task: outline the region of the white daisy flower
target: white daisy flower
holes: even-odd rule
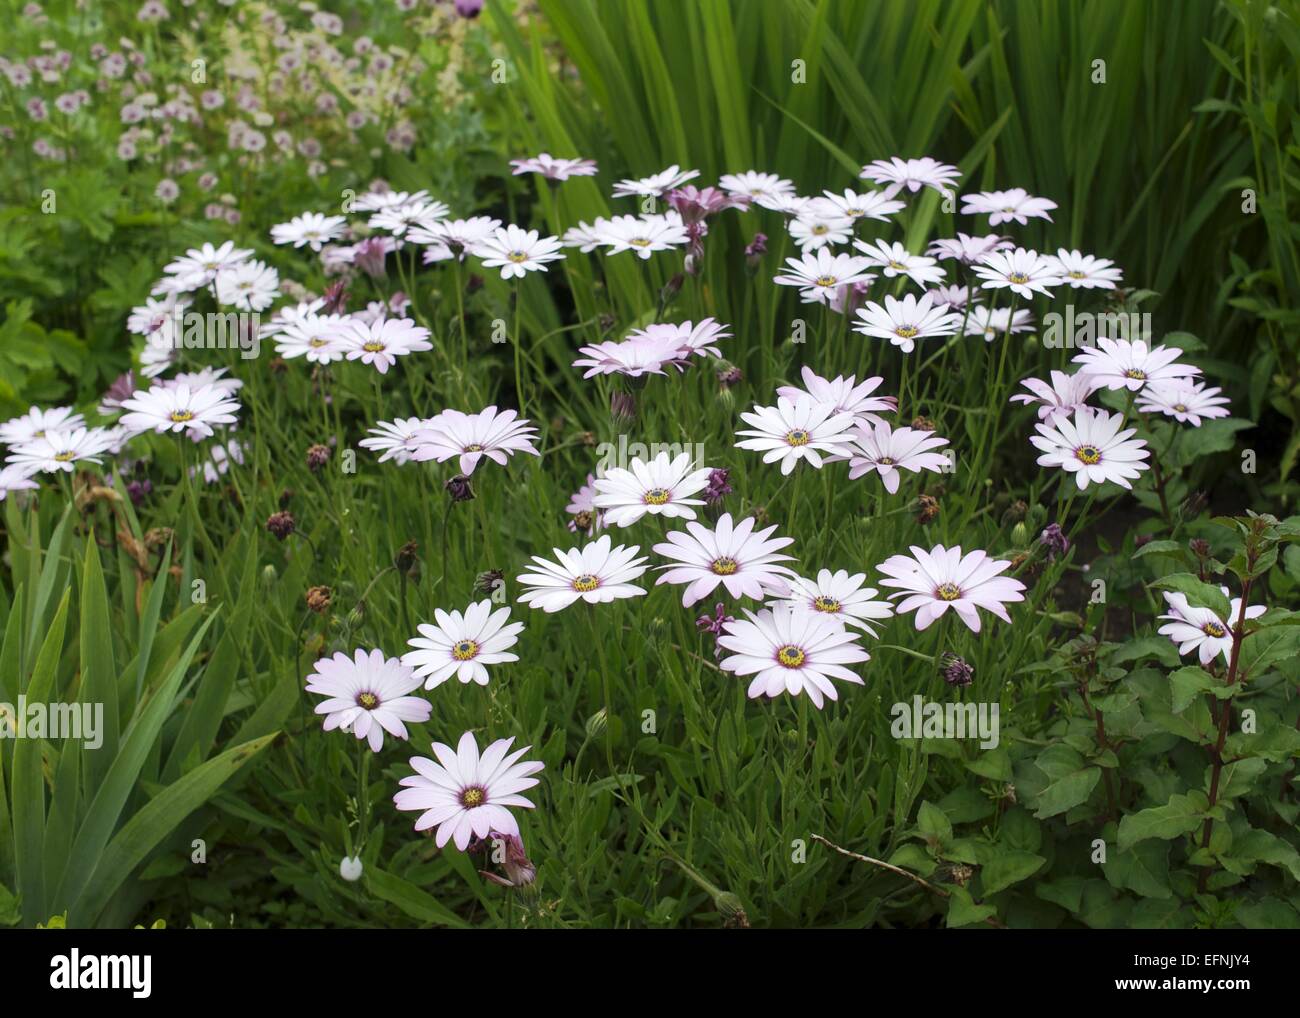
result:
[[[218,483],[221,477],[227,474],[232,464],[240,465],[244,463],[243,446],[232,437],[227,443],[214,443],[209,450],[207,459],[202,465],[202,476],[205,483],[210,485]],[[196,475],[197,467],[190,467],[191,476]]]
[[[171,367],[177,359],[177,351],[171,340],[172,331],[169,324],[150,335],[149,340],[140,351],[139,358],[141,373],[145,378],[156,378]]]
[[[297,321],[306,320],[309,316],[319,314],[325,306],[325,298],[318,297],[302,301],[295,305],[285,305],[275,311],[268,322],[259,325],[259,334],[264,338],[273,336],[284,330],[287,326]]]
[[[1055,256],[1047,256],[1054,266],[1063,283],[1073,288],[1097,288],[1113,290],[1122,279],[1122,270],[1115,266],[1113,261],[1082,254],[1077,250],[1068,250],[1061,247]]]
[[[423,260],[424,264],[455,258],[462,262],[478,244],[491,238],[502,225],[500,220],[485,215],[464,219],[440,221],[427,226],[413,226],[406,232],[406,240],[415,244],[427,245]]]
[[[1190,377],[1169,382],[1159,383],[1145,387],[1137,400],[1136,407],[1141,412],[1159,413],[1174,417],[1180,424],[1189,422],[1195,427],[1199,427],[1203,420],[1227,417],[1229,400],[1221,395],[1221,388],[1195,383]]]
[[[831,571],[823,568],[814,580],[796,576],[790,579],[790,596],[778,602],[791,608],[832,618],[845,625],[860,628],[875,638],[878,634],[872,622],[893,617],[893,606],[887,601],[874,600],[878,593],[876,589],[864,586],[866,573],[849,574],[846,570]]]
[[[820,469],[824,455],[831,456],[846,453],[850,444],[850,431],[857,422],[852,414],[836,412],[832,405],[819,402],[808,395],[795,400],[780,395],[776,407],[755,406],[750,413],[741,413],[741,419],[752,427],[736,432],[745,440],[736,442],[736,448],[763,452],[763,463],[780,462],[782,475],[789,475],[801,459]]]
[[[413,204],[427,203],[430,199],[429,191],[423,189],[411,193],[390,190],[382,191],[370,191],[362,194],[353,201],[351,210],[358,212],[373,212]]]
[[[1006,622],[1012,621],[1004,604],[1023,601],[1025,585],[1016,579],[999,575],[1011,565],[1010,561],[990,559],[982,549],[963,554],[960,546],[949,548],[937,544],[928,552],[917,546],[910,546],[911,556],[895,555],[876,568],[888,578],[882,581],[882,586],[897,588],[897,592],[889,596],[905,598],[896,606],[899,615],[916,610],[915,624],[918,631],[922,631],[951,607],[972,632],[980,633],[981,621],[977,609],[981,607]]]
[[[71,407],[58,407],[47,410],[34,406],[25,414],[11,419],[0,425],[0,443],[11,445],[28,442],[45,436],[47,432],[56,430],[70,431],[86,427],[84,415],[75,412]]]
[[[564,247],[576,247],[583,253],[590,253],[603,244],[605,235],[609,227],[609,220],[599,216],[592,225],[581,221],[578,226],[569,228],[562,236],[561,242]]]
[[[1168,624],[1159,628],[1158,633],[1168,636],[1178,647],[1179,655],[1185,655],[1195,650],[1201,666],[1209,666],[1216,656],[1222,655],[1226,663],[1230,660],[1233,643],[1231,630],[1242,618],[1242,598],[1230,598],[1230,611],[1231,623],[1225,623],[1212,609],[1191,606],[1184,594],[1176,592],[1162,592],[1170,611],[1159,618],[1170,620]],[[1245,619],[1252,620],[1264,614],[1267,606],[1257,605],[1246,608]],[[1225,597],[1230,597],[1229,589],[1225,586],[1219,588]]]
[[[913,351],[918,340],[935,337],[952,335],[960,329],[963,315],[948,311],[947,305],[935,303],[928,291],[919,298],[907,293],[901,300],[886,294],[882,305],[872,301],[856,312],[858,323],[853,326],[855,332],[871,337],[884,339],[908,353]]]
[[[580,532],[590,537],[605,528],[604,514],[595,504],[595,474],[588,474],[586,481],[572,496],[564,511],[573,517],[567,524],[567,528],[574,533]]]
[[[945,271],[938,267],[936,258],[910,254],[902,244],[879,240],[872,242],[857,239],[853,246],[867,257],[869,265],[880,268],[885,278],[893,278],[899,275],[905,275],[919,286],[924,287],[929,284],[942,281],[945,277]]]
[[[1150,348],[1144,341],[1113,340],[1105,337],[1096,339],[1096,345],[1087,348],[1073,358],[1073,362],[1079,364],[1079,372],[1091,375],[1111,390],[1127,389],[1135,392],[1150,384],[1164,384],[1200,374],[1200,367],[1177,361],[1182,351],[1177,347],[1158,345]]]
[[[115,438],[107,429],[78,427],[63,431],[56,430],[48,431],[42,436],[12,447],[8,457],[9,463],[28,475],[40,472],[74,472],[76,464],[82,462],[101,463],[101,455],[109,450]]]
[[[988,191],[962,196],[961,214],[989,214],[989,226],[996,226],[1004,222],[1014,221],[1026,226],[1030,217],[1052,221],[1049,211],[1058,208],[1056,203],[1048,199],[1030,196],[1023,188],[1013,188],[1003,191]]]
[[[864,685],[864,680],[847,666],[869,661],[869,654],[857,644],[858,634],[849,631],[836,619],[778,604],[755,613],[745,610],[746,619],[726,622],[717,642],[719,648],[733,653],[720,661],[720,669],[744,676],[754,675],[746,693],[751,700],[765,695],[770,698],[785,693],[796,696],[805,691],[818,709],[823,707],[825,698],[839,699],[832,679]]]
[[[192,388],[183,384],[172,387],[158,383],[146,391],[138,391],[129,399],[123,401],[122,408],[128,412],[118,422],[133,433],[155,432],[160,434],[186,432],[201,439],[214,434],[214,427],[234,424],[241,406],[227,392],[213,385]]]
[[[945,305],[950,311],[963,311],[969,301],[971,296],[969,287],[956,285],[943,285],[926,291],[932,298],[936,305]]]
[[[546,263],[563,258],[559,239],[554,237],[541,238],[537,230],[524,230],[512,224],[495,230],[491,237],[481,240],[471,249],[471,253],[480,258],[486,268],[500,268],[503,279],[522,278],[527,271],[547,271]]]
[[[799,287],[801,299],[805,302],[825,302],[835,296],[841,286],[874,280],[874,276],[866,272],[868,261],[865,257],[846,254],[834,254],[824,246],[814,252],[806,252],[799,258],[786,258],[786,270],[774,277],[774,282],[780,285]]]
[[[1050,370],[1050,382],[1035,378],[1024,379],[1021,384],[1029,393],[1018,393],[1011,396],[1009,401],[1027,404],[1039,403],[1038,416],[1040,420],[1053,421],[1058,418],[1068,418],[1080,409],[1089,409],[1087,402],[1091,395],[1104,384],[1099,379],[1081,372],[1071,375],[1055,370]]]
[[[367,222],[371,230],[382,230],[400,238],[415,226],[428,228],[449,215],[450,209],[446,204],[435,200],[419,200],[386,207],[373,214]]]
[[[572,366],[586,368],[583,377],[588,378],[598,375],[619,374],[634,378],[649,374],[664,374],[664,367],[678,360],[682,351],[674,336],[646,332],[639,337],[620,341],[612,340],[579,348],[579,353],[585,355],[572,361]]]
[[[717,322],[711,316],[696,323],[689,321],[675,324],[667,323],[657,323],[629,331],[627,341],[648,343],[655,347],[674,350],[675,354],[668,363],[673,363],[682,369],[692,356],[721,358],[721,349],[716,345],[719,340],[731,338],[730,326]]]
[[[719,181],[719,186],[728,193],[748,197],[753,202],[765,208],[774,209],[781,199],[795,196],[795,188],[792,182],[775,174],[752,171],[742,173],[723,175]]]
[[[956,167],[939,162],[929,157],[905,160],[894,156],[890,160],[876,160],[864,167],[860,174],[863,179],[869,179],[880,185],[886,185],[885,194],[891,197],[904,187],[915,194],[923,185],[943,194],[950,194],[961,173]]]
[[[659,173],[645,178],[624,180],[614,184],[613,197],[637,196],[644,197],[658,197],[699,176],[699,170],[682,171],[675,163]]]
[[[524,628],[521,622],[509,623],[510,607],[503,607],[494,612],[492,600],[486,599],[469,606],[464,612],[434,609],[435,625],[421,624],[416,627],[420,635],[409,640],[408,645],[416,649],[403,654],[400,662],[425,679],[425,689],[433,689],[454,676],[463,684],[471,682],[486,686],[489,678],[487,665],[518,661],[518,655],[508,652]]]
[[[425,352],[433,348],[428,339],[430,331],[408,318],[396,319],[382,319],[366,323],[353,317],[339,337],[338,343],[348,361],[359,360],[376,368],[381,374],[385,374],[398,358],[416,352]]]
[[[854,220],[841,216],[823,217],[804,212],[790,220],[786,226],[792,238],[805,253],[829,245],[846,243],[852,238]]]
[[[973,305],[965,316],[965,327],[964,334],[968,336],[982,336],[986,342],[991,342],[995,339],[1009,332],[1013,334],[1029,331],[1035,326],[1029,309],[1017,309],[1013,315],[1010,308],[991,308],[981,305]]]
[[[601,234],[601,242],[607,249],[607,254],[612,255],[627,251],[635,252],[642,260],[648,260],[654,252],[670,250],[688,243],[689,239],[679,214],[671,210],[663,215],[647,215],[639,217],[621,217],[606,222]]]
[[[38,482],[32,480],[29,473],[21,464],[11,464],[0,468],[0,502],[4,501],[8,494],[16,491],[31,490],[40,488]]]
[[[885,422],[859,426],[851,435],[853,443],[849,453],[849,479],[856,479],[869,472],[877,472],[886,490],[891,494],[897,493],[901,480],[900,469],[918,473],[922,471],[945,472],[950,469],[950,462],[944,454],[932,451],[948,444],[948,440],[931,432],[905,427],[893,429]]]
[[[310,312],[286,322],[280,329],[274,340],[277,354],[286,359],[304,357],[309,363],[326,364],[343,359],[349,349],[342,340],[353,329],[352,320],[341,314],[318,314]]]
[[[147,297],[144,304],[133,308],[127,319],[127,327],[129,332],[140,335],[150,335],[182,313],[190,306],[189,302],[176,293],[169,293],[161,300],[155,300],[151,297]]]
[[[827,190],[823,192],[824,197],[813,198],[810,204],[810,210],[819,217],[832,218],[842,217],[854,220],[864,218],[887,222],[890,216],[906,207],[903,201],[894,199],[878,191],[859,193],[847,188],[842,194]]]
[[[597,172],[597,165],[594,160],[577,158],[556,158],[544,152],[534,157],[510,160],[510,164],[513,168],[513,175],[520,175],[528,173],[537,173],[552,181],[563,181],[576,176],[594,176]]]
[[[1049,287],[1059,285],[1062,281],[1056,271],[1056,263],[1034,251],[1016,247],[1015,251],[1001,251],[990,253],[983,262],[973,265],[974,272],[982,281],[983,289],[1010,288],[1013,293],[1031,300],[1035,291],[1052,297]]]
[[[746,517],[735,525],[730,513],[721,516],[712,530],[696,522],[687,522],[685,530],[667,533],[665,542],[654,546],[655,553],[672,560],[672,564],[658,567],[662,572],[655,583],[685,584],[683,606],[688,607],[710,594],[721,583],[732,598],[748,597],[760,601],[769,595],[788,596],[789,588],[785,578],[795,575],[793,570],[779,563],[793,560],[790,556],[776,553],[794,541],[788,537],[772,538],[776,525],[755,532],[754,517]]]
[[[1030,437],[1030,443],[1042,453],[1037,460],[1039,466],[1057,466],[1073,474],[1079,490],[1086,489],[1090,483],[1114,482],[1127,489],[1133,487],[1129,481],[1150,467],[1145,461],[1150,454],[1145,442],[1131,437],[1137,432],[1134,428],[1123,429],[1124,415],[1100,410],[1080,409],[1069,418],[1055,417],[1049,422],[1035,424],[1038,434]]]
[[[373,753],[381,750],[386,732],[399,739],[408,739],[406,722],[422,723],[428,720],[432,710],[431,704],[423,698],[407,695],[421,686],[421,678],[395,658],[386,658],[382,651],[357,649],[352,657],[340,652],[317,661],[311,674],[307,678],[306,691],[327,696],[325,700],[316,706],[315,713],[325,715],[323,730],[350,732],[359,740],[367,740]]]
[[[208,366],[194,372],[181,372],[170,378],[157,383],[166,387],[175,387],[179,385],[188,385],[192,391],[209,384],[232,397],[245,384],[240,379],[225,376],[229,368]]]
[[[426,428],[417,434],[419,444],[412,457],[417,461],[435,460],[440,463],[457,456],[459,472],[467,476],[472,474],[482,458],[486,457],[500,466],[506,466],[508,457],[521,452],[540,457],[540,453],[535,447],[537,429],[529,420],[518,417],[517,411],[510,409],[499,411],[494,404],[474,415],[451,409],[445,410],[426,422]]]
[[[695,467],[690,453],[683,453],[673,459],[665,451],[648,462],[636,457],[632,457],[628,468],[611,468],[605,475],[594,480],[595,496],[592,501],[596,508],[604,510],[604,525],[626,527],[648,514],[672,518],[694,519],[696,515],[691,507],[703,505],[703,500],[691,497],[708,486],[711,469]]]
[[[172,293],[188,291],[204,287],[243,262],[253,254],[252,249],[237,249],[232,241],[227,241],[218,248],[207,242],[200,248],[188,250],[185,255],[164,266],[164,273],[171,277],[169,289]]]
[[[957,238],[935,239],[926,253],[940,259],[956,260],[967,266],[983,261],[992,252],[1014,248],[1014,244],[1008,239],[996,234],[974,237],[958,232]]]
[[[451,840],[461,852],[468,848],[472,838],[487,839],[494,835],[519,838],[519,827],[508,807],[532,808],[533,804],[518,793],[539,783],[532,775],[545,767],[541,761],[520,762],[520,758],[531,746],[508,753],[514,738],[493,741],[480,755],[474,735],[466,731],[455,750],[441,743],[433,743],[432,749],[437,761],[419,757],[411,758],[410,763],[416,773],[399,781],[403,788],[393,796],[397,810],[421,812],[415,824],[416,832],[436,828],[435,843],[441,849]]]
[[[261,311],[270,306],[280,294],[278,271],[257,259],[240,263],[221,273],[216,280],[216,296],[218,303],[224,306],[231,306],[244,311]]]
[[[554,561],[533,555],[529,571],[519,575],[516,581],[527,588],[518,601],[551,614],[562,610],[580,599],[588,604],[608,603],[618,599],[643,596],[646,591],[632,583],[646,572],[645,557],[638,557],[639,546],[612,546],[611,537],[606,534],[581,548],[553,549]]]
[[[870,395],[885,381],[881,376],[868,377],[858,384],[854,375],[837,376],[833,379],[827,379],[818,375],[809,367],[805,365],[800,372],[805,387],[779,386],[776,394],[797,402],[805,394],[818,402],[831,405],[835,414],[848,413],[860,423],[881,421],[877,413],[892,413],[897,411],[897,398],[890,396],[876,396]]]
[[[307,212],[292,218],[289,222],[276,225],[271,228],[271,238],[276,245],[292,244],[296,249],[309,245],[314,252],[319,252],[323,245],[341,236],[347,222],[345,216],[327,216],[314,212]]]
[[[420,433],[428,429],[430,423],[428,419],[417,417],[393,420],[392,422],[378,421],[375,427],[368,429],[368,434],[374,436],[360,440],[358,444],[363,448],[381,453],[378,462],[394,461],[396,465],[401,466],[412,460],[415,452],[421,444]]]

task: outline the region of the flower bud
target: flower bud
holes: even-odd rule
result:
[[[348,882],[355,882],[359,880],[363,873],[363,866],[362,862],[358,856],[345,857],[340,861],[339,872],[341,877]]]

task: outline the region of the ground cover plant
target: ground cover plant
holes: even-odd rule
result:
[[[1295,59],[1300,53],[1295,4],[919,3],[436,2],[365,5],[148,3],[131,12],[66,5],[11,7],[1,74],[6,200],[0,252],[3,543],[0,614],[0,924],[69,926],[986,927],[1293,928],[1300,924],[1296,460]]]

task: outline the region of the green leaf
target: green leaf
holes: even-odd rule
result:
[[[1207,692],[1215,692],[1228,689],[1220,679],[1216,679],[1199,666],[1185,666],[1170,674],[1171,708],[1174,713],[1180,714],[1199,696]]]
[[[918,816],[918,829],[927,841],[941,847],[951,841],[953,832],[950,821],[944,812],[939,807],[928,801],[923,801],[919,807]]]
[[[980,872],[983,896],[988,897],[1014,884],[1024,880],[1036,873],[1047,862],[1044,857],[1033,853],[1014,849],[997,848],[995,855],[982,866]]]
[[[953,928],[979,923],[984,923],[989,919],[995,917],[997,913],[994,907],[983,904],[976,904],[964,887],[952,886],[946,920],[947,926]]]
[[[1120,849],[1109,853],[1106,861],[1102,866],[1103,873],[1112,886],[1121,890],[1128,890],[1147,898],[1167,899],[1172,897],[1169,879],[1169,845],[1160,841],[1148,840],[1126,849]]]
[[[83,749],[87,794],[92,796],[98,788],[117,753],[119,732],[117,678],[110,627],[110,615],[108,595],[95,538],[93,532],[87,537],[81,589],[80,649],[82,677],[81,703],[103,704],[102,741],[98,749]]]
[[[1147,839],[1171,840],[1193,831],[1204,821],[1209,805],[1208,797],[1200,791],[1192,790],[1185,794],[1175,794],[1166,805],[1146,809],[1123,817],[1120,822],[1118,834],[1118,843],[1121,853]]]
[[[1101,778],[1101,768],[1089,765],[1078,752],[1064,745],[1056,745],[1047,748],[1035,761],[1037,767],[1047,775],[1049,781],[1038,793],[1031,805],[1035,806],[1035,817],[1042,819],[1063,813],[1087,800]]]
[[[466,928],[468,924],[424,891],[400,877],[368,865],[363,873],[367,888],[378,897],[398,907],[405,914],[421,922],[456,928]]]
[[[1221,620],[1229,619],[1230,607],[1228,599],[1218,587],[1204,582],[1189,573],[1175,573],[1154,581],[1151,585],[1161,589],[1174,591],[1185,595],[1190,606],[1210,608]]]

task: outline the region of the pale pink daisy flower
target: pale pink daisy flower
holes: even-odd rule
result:
[[[1082,254],[1077,250],[1069,250],[1061,248],[1054,257],[1048,255],[1063,283],[1073,288],[1100,289],[1113,290],[1122,279],[1122,270],[1115,266],[1113,261]]]
[[[914,195],[923,185],[943,194],[951,193],[953,186],[960,177],[960,171],[955,167],[927,157],[905,160],[895,156],[888,160],[875,160],[863,168],[860,175],[863,179],[869,179],[880,185],[886,185],[885,194],[891,197],[905,187]]]
[[[605,534],[581,548],[553,549],[554,560],[533,555],[527,571],[519,575],[515,580],[527,588],[519,601],[547,613],[555,613],[580,600],[592,605],[645,595],[646,591],[632,583],[646,572],[645,557],[638,557],[639,546],[612,546],[610,535]]]
[[[661,333],[645,333],[640,338],[617,341],[612,340],[579,348],[579,352],[585,356],[573,360],[572,366],[586,368],[583,377],[588,378],[598,375],[619,374],[634,378],[649,374],[664,374],[664,366],[678,361],[681,351],[675,336],[668,336]]]
[[[1242,618],[1242,598],[1230,598],[1230,623],[1226,623],[1212,609],[1191,606],[1184,594],[1176,592],[1162,592],[1170,612],[1159,617],[1170,621],[1156,631],[1178,645],[1178,651],[1181,656],[1196,650],[1201,666],[1209,666],[1216,656],[1223,656],[1225,663],[1230,660],[1233,642],[1232,629]],[[1264,614],[1267,609],[1263,604],[1246,608],[1245,619],[1252,620]],[[1229,588],[1221,585],[1220,590],[1226,598],[1230,596]]]
[[[716,345],[719,340],[731,338],[730,326],[720,323],[709,317],[695,323],[688,321],[681,323],[656,323],[629,332],[627,342],[648,342],[656,347],[675,349],[675,355],[668,361],[683,369],[692,356],[721,358],[721,349]]]
[[[1050,370],[1050,382],[1035,378],[1024,379],[1021,384],[1029,392],[1013,394],[1009,401],[1027,404],[1039,404],[1038,414],[1039,420],[1052,421],[1060,417],[1068,418],[1081,409],[1090,409],[1087,404],[1088,399],[1103,384],[1099,379],[1081,372],[1072,375],[1056,370]]]
[[[672,458],[667,452],[662,452],[649,462],[633,456],[627,468],[610,468],[603,477],[594,478],[593,506],[604,511],[604,523],[608,526],[627,527],[647,514],[671,518],[695,519],[696,513],[692,507],[705,505],[703,500],[691,497],[707,488],[711,472],[709,468],[697,468],[689,451]]]
[[[1182,352],[1178,347],[1158,345],[1150,348],[1144,341],[1114,340],[1104,337],[1096,339],[1096,346],[1087,348],[1072,359],[1080,366],[1078,370],[1094,377],[1111,390],[1127,389],[1135,392],[1150,384],[1163,384],[1200,374],[1200,368],[1194,365],[1177,362]]]
[[[1057,272],[1056,263],[1034,251],[1016,247],[1015,251],[998,251],[987,255],[984,261],[973,266],[974,271],[981,280],[983,289],[1011,288],[1012,293],[1031,300],[1035,291],[1051,298],[1052,294],[1048,287],[1059,285],[1062,281]]]
[[[886,620],[894,615],[893,605],[887,601],[875,600],[878,590],[864,585],[866,573],[850,574],[844,569],[833,572],[827,569],[821,569],[815,580],[797,576],[789,579],[790,595],[779,602],[792,608],[832,618],[847,626],[860,628],[875,638],[878,634],[872,622]]]
[[[144,304],[133,308],[127,320],[127,328],[129,332],[141,335],[150,335],[172,320],[190,306],[190,302],[184,299],[178,293],[169,293],[161,300],[155,300],[151,297],[147,297]]]
[[[0,502],[3,502],[10,493],[18,491],[39,489],[39,483],[31,479],[29,471],[19,464],[11,464],[0,468]]]
[[[371,190],[357,197],[352,204],[352,210],[359,212],[375,212],[415,204],[426,204],[431,200],[428,190],[420,190],[411,193],[388,190]]]
[[[429,226],[414,226],[406,233],[406,240],[415,244],[428,245],[424,253],[423,262],[427,264],[454,258],[463,262],[476,245],[492,237],[502,225],[500,220],[485,215],[464,219],[448,220],[437,222]]]
[[[242,380],[232,377],[225,377],[229,368],[207,366],[197,371],[189,372],[180,372],[170,378],[157,383],[169,388],[187,384],[191,390],[210,385],[232,397],[245,385]]]
[[[1003,191],[988,191],[962,196],[963,205],[961,209],[962,214],[989,214],[989,226],[996,226],[1004,222],[1014,221],[1021,225],[1027,225],[1029,218],[1041,218],[1051,222],[1050,211],[1058,207],[1056,203],[1048,199],[1031,196],[1022,188],[1014,188]]]
[[[672,210],[662,215],[647,215],[639,217],[621,217],[606,222],[601,233],[601,242],[607,249],[607,254],[611,256],[625,251],[632,251],[643,260],[648,260],[654,252],[670,250],[688,244],[689,238],[679,214]]]
[[[908,293],[900,300],[886,293],[883,305],[871,301],[856,312],[858,323],[853,326],[855,332],[871,337],[885,339],[909,354],[915,349],[916,341],[928,338],[953,335],[961,328],[962,315],[949,311],[946,304],[937,304],[928,292],[918,297]]]
[[[785,692],[795,696],[805,692],[819,710],[826,699],[837,700],[839,696],[831,679],[864,685],[864,680],[847,666],[869,661],[869,654],[858,645],[859,634],[851,632],[834,618],[794,609],[783,603],[755,612],[745,610],[746,619],[726,622],[716,645],[731,654],[720,661],[720,669],[743,676],[754,675],[746,693],[751,700],[763,696],[773,698]]]
[[[673,560],[672,564],[658,567],[662,572],[655,583],[685,584],[683,606],[688,607],[710,594],[721,583],[733,599],[743,597],[761,600],[771,594],[786,596],[790,590],[785,578],[795,575],[792,569],[779,563],[793,559],[777,552],[794,542],[792,537],[770,537],[777,530],[775,525],[756,531],[754,517],[746,517],[735,525],[730,513],[721,516],[712,530],[697,522],[687,522],[685,531],[674,531],[666,534],[666,541],[652,547],[657,554]]]
[[[325,715],[323,730],[350,732],[359,740],[366,740],[374,753],[381,751],[386,731],[397,739],[408,739],[406,722],[422,723],[429,719],[433,707],[426,699],[408,694],[420,687],[422,679],[396,658],[386,658],[382,651],[357,649],[352,657],[340,652],[317,661],[311,674],[307,678],[306,691],[326,696],[325,700],[316,706],[315,713]]]
[[[1180,423],[1189,423],[1198,428],[1203,420],[1227,417],[1229,400],[1221,396],[1222,388],[1205,386],[1188,378],[1148,385],[1144,388],[1136,403],[1137,410],[1146,413],[1159,413],[1173,417]]]
[[[184,256],[175,260],[164,267],[164,273],[171,277],[171,286],[176,289],[172,292],[193,290],[206,286],[226,272],[248,259],[254,252],[250,249],[237,249],[232,241],[227,241],[218,248],[207,242],[200,248],[188,250]]]
[[[556,158],[544,152],[534,157],[511,160],[512,172],[515,176],[530,173],[537,173],[551,181],[563,181],[576,176],[594,176],[597,172],[597,165],[594,160],[577,158]]]
[[[524,630],[523,622],[510,622],[510,608],[505,606],[493,612],[493,601],[486,599],[469,606],[464,613],[434,608],[435,625],[421,624],[416,627],[420,635],[409,640],[408,645],[415,649],[402,655],[401,662],[425,680],[424,688],[431,690],[454,676],[463,684],[474,682],[484,687],[490,678],[486,666],[517,661],[519,657],[508,650],[518,642],[518,634]]]
[[[222,306],[231,306],[244,311],[261,311],[270,306],[281,293],[279,286],[280,281],[278,271],[257,259],[239,263],[222,272],[216,279],[216,299]]]
[[[1038,434],[1030,437],[1030,443],[1042,453],[1036,461],[1040,466],[1056,466],[1074,475],[1079,490],[1086,489],[1090,483],[1113,482],[1127,489],[1132,487],[1130,481],[1150,467],[1145,461],[1151,453],[1143,440],[1131,438],[1137,431],[1133,428],[1123,429],[1124,415],[1097,410],[1080,409],[1071,418],[1055,417],[1051,421],[1034,425]]]
[[[957,237],[934,240],[926,254],[942,259],[952,259],[969,266],[980,262],[993,252],[1014,248],[1014,244],[1008,239],[996,234],[974,237],[958,232]]]
[[[401,237],[409,230],[416,227],[428,228],[449,215],[450,211],[449,207],[441,201],[431,200],[423,200],[387,207],[374,213],[367,222],[372,230],[382,230],[396,237]]]
[[[339,337],[338,342],[347,360],[371,365],[383,375],[396,363],[398,357],[412,353],[428,351],[433,348],[428,339],[430,331],[408,318],[394,319],[381,319],[366,323],[353,318]]]
[[[858,384],[854,375],[844,376],[837,375],[834,379],[826,379],[816,374],[810,367],[805,365],[801,370],[804,389],[793,386],[782,386],[777,388],[777,395],[795,401],[806,394],[818,402],[830,405],[836,414],[846,413],[852,415],[860,423],[881,421],[877,413],[892,413],[897,411],[897,398],[892,396],[873,396],[872,394],[885,380],[879,376],[868,377]]]
[[[309,363],[326,364],[343,359],[349,350],[343,339],[354,330],[353,320],[343,315],[308,313],[290,320],[282,326],[274,340],[277,354],[286,359],[304,357]]]
[[[534,444],[537,430],[529,420],[518,417],[517,411],[510,409],[499,411],[494,404],[474,415],[451,409],[445,410],[426,422],[426,429],[418,433],[419,444],[413,458],[418,461],[435,460],[440,463],[457,456],[459,472],[465,475],[472,474],[482,458],[486,457],[500,466],[505,466],[508,458],[519,451],[541,457]]]
[[[1012,564],[1008,561],[991,559],[982,549],[963,554],[960,545],[952,548],[936,545],[928,552],[917,546],[910,546],[911,556],[894,555],[876,568],[887,577],[881,585],[898,589],[890,598],[905,598],[896,607],[900,614],[916,610],[915,624],[918,631],[924,630],[951,607],[972,632],[980,632],[981,622],[977,609],[983,608],[1007,623],[1011,620],[1004,604],[1023,601],[1025,585],[1016,579],[1000,575]]]
[[[421,812],[415,824],[416,832],[436,828],[435,843],[440,849],[451,841],[463,852],[474,838],[485,840],[494,835],[518,838],[521,831],[509,808],[533,808],[533,804],[519,793],[539,783],[532,775],[544,769],[541,761],[519,762],[530,746],[509,753],[514,737],[493,742],[480,754],[473,732],[464,732],[456,749],[435,741],[431,746],[437,761],[416,756],[409,761],[416,774],[400,779],[401,790],[394,795],[394,804],[398,810]]]
[[[852,444],[848,452],[850,479],[855,479],[873,471],[878,473],[885,488],[891,494],[897,493],[901,480],[900,469],[918,473],[922,471],[945,472],[951,469],[951,462],[944,454],[932,451],[948,444],[948,440],[931,432],[906,427],[892,428],[887,423],[879,422],[874,424],[861,425],[851,434]]]
[[[605,235],[609,225],[609,220],[599,216],[592,225],[581,221],[578,226],[571,227],[561,236],[561,244],[566,247],[576,247],[583,253],[590,253],[603,244]]]
[[[567,526],[570,531],[576,533],[580,532],[590,537],[605,528],[604,514],[595,504],[596,491],[594,474],[588,474],[585,482],[571,497],[570,501],[565,507],[565,511],[574,518],[568,521]]]
[[[945,277],[944,269],[938,267],[936,258],[910,254],[901,243],[893,243],[882,240],[871,241],[855,240],[853,246],[867,257],[869,265],[880,268],[885,278],[893,278],[899,275],[905,275],[919,286],[924,287],[929,284],[942,281]]]
[[[780,395],[775,407],[755,406],[751,412],[741,414],[741,420],[752,427],[736,432],[745,440],[736,442],[736,448],[763,452],[763,463],[780,462],[782,475],[789,475],[801,459],[820,469],[825,457],[846,454],[850,443],[850,430],[857,424],[853,414],[835,412],[835,407],[806,395],[794,400]]]
[[[786,258],[786,270],[774,277],[774,282],[780,285],[799,287],[801,299],[805,302],[825,302],[836,294],[840,287],[874,279],[872,275],[865,271],[868,265],[868,258],[845,254],[835,254],[823,247],[813,252],[806,252],[799,258]]]

